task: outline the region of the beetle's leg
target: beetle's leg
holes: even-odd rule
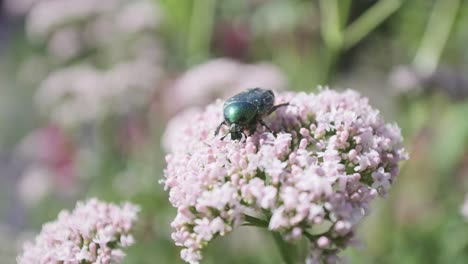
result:
[[[231,132],[226,133],[223,137],[222,135],[221,140],[225,140],[223,139]]]
[[[220,123],[216,129],[214,134],[216,135],[214,136],[218,135],[219,131],[222,126],[222,125],[226,125],[226,122],[224,121]],[[223,137],[224,138],[227,134]]]
[[[278,109],[278,108],[283,107],[290,105],[289,102],[288,103],[284,103],[273,106],[268,113],[268,115],[272,113]]]
[[[269,132],[273,132],[264,122],[261,118],[259,121],[259,123],[265,127]]]
[[[246,139],[247,139],[247,135],[242,131],[242,133],[245,138]]]
[[[260,117],[258,117],[252,121],[246,128],[245,130],[247,130],[249,135],[253,135],[257,129],[258,127],[258,125],[261,121]]]

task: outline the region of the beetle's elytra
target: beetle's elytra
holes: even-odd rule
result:
[[[272,130],[264,123],[262,119],[270,114],[280,107],[289,105],[289,103],[285,103],[277,105],[274,105],[275,101],[275,94],[270,90],[258,88],[253,88],[235,95],[224,102],[223,109],[224,119],[215,131],[215,135],[217,135],[222,125],[226,125],[229,126],[229,131],[222,139],[228,134],[231,134],[231,140],[240,140],[243,134],[246,138],[244,131],[247,130],[251,133],[253,133],[259,123],[264,126],[270,131]]]

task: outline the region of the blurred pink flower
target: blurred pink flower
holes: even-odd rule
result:
[[[280,69],[273,65],[268,63],[248,64],[244,64],[232,59],[222,58],[214,59],[205,63],[195,66],[179,77],[167,93],[165,102],[168,113],[174,113],[191,106],[199,106],[204,105],[218,98],[226,98],[247,88],[260,87],[276,90],[284,90],[287,85],[287,79]]]
[[[61,61],[65,61],[71,58],[73,58],[79,55],[84,47],[82,46],[80,32],[72,27],[58,30],[53,34],[49,40],[48,45],[48,51],[50,55],[57,58]]]
[[[82,0],[78,1],[74,0],[49,0],[47,1],[39,1],[31,8],[27,17],[27,28],[29,36],[34,39],[46,39],[58,28],[67,23],[67,21],[86,21],[94,17],[111,12],[118,7],[120,0],[106,0],[102,1],[86,0]]]
[[[150,30],[155,28],[161,23],[163,15],[160,9],[157,9],[154,1],[140,0],[136,1],[132,0],[133,1],[126,1],[121,10],[117,16],[117,27],[125,33],[130,34],[137,32],[142,32],[149,29]]]
[[[166,134],[170,141],[165,144],[171,152],[166,158],[167,165],[163,182],[169,193],[169,200],[177,210],[177,215],[171,224],[174,230],[172,236],[178,246],[182,246],[181,256],[186,262],[197,263],[202,259],[201,250],[217,235],[225,235],[250,219],[247,215],[263,219],[270,230],[280,232],[286,240],[295,240],[305,235],[311,242],[310,259],[335,259],[339,250],[347,246],[353,236],[356,225],[369,212],[369,204],[377,196],[386,194],[398,173],[398,162],[407,159],[398,125],[385,123],[377,111],[370,106],[367,99],[350,90],[341,93],[330,90],[325,90],[316,95],[303,93],[277,93],[277,103],[290,102],[290,106],[278,109],[275,113],[265,119],[266,123],[276,134],[269,133],[261,126],[245,140],[233,141],[214,136],[215,127],[223,120],[221,100],[203,109],[185,113],[183,117],[176,119],[178,123],[170,125]],[[320,234],[310,234],[309,229],[319,224],[328,224],[329,230]],[[227,132],[227,128],[222,128],[222,133]]]
[[[53,190],[57,190],[61,193],[72,194],[76,188],[77,178],[76,166],[77,158],[77,150],[75,144],[69,136],[59,127],[52,124],[35,130],[25,137],[19,145],[17,150],[19,158],[23,159],[29,163],[24,172],[21,179],[18,183],[18,192],[22,201],[29,205],[32,205],[38,202]]]
[[[41,232],[36,238],[34,243],[25,243],[23,254],[19,256],[17,260],[19,264],[54,263],[121,263],[125,254],[122,249],[129,246],[133,243],[133,238],[130,233],[137,219],[138,207],[129,203],[125,203],[120,206],[92,199],[84,203],[79,201],[76,207],[71,213],[65,210],[60,212],[56,221],[50,222],[43,225]]]
[[[156,31],[161,23],[163,15],[156,2],[149,0],[37,0],[33,3],[27,4],[26,0],[20,0],[26,7],[26,32],[30,42],[46,47],[44,54],[32,56],[24,65],[24,69],[20,70],[20,77],[34,84],[40,83],[36,96],[36,100],[39,110],[57,124],[68,127],[92,121],[111,114],[118,115],[125,114],[148,103],[158,86],[162,72],[161,61],[162,53]]]
[[[56,176],[50,169],[44,166],[37,165],[33,165],[26,168],[17,184],[17,193],[21,202],[30,207],[34,207],[36,205],[51,193],[56,190],[64,191],[58,186],[54,186],[55,181],[54,180]]]
[[[97,70],[93,67],[84,65],[75,66],[59,70],[50,74],[40,85],[36,94],[36,102],[40,111],[49,114],[52,120],[60,124],[69,125],[92,120],[96,118],[100,113],[100,107],[103,107],[100,103],[102,87],[100,86],[101,80],[101,76]]]
[[[7,13],[11,15],[17,16],[21,16],[25,14],[38,2],[42,1],[44,0],[5,0],[4,2],[3,0],[4,7]]]
[[[39,1],[30,8],[27,13],[26,31],[30,40],[36,43],[47,43],[49,53],[61,62],[69,60],[83,54],[88,50],[96,49],[106,53],[113,52],[121,52],[118,45],[123,41],[127,41],[126,50],[133,42],[139,42],[140,37],[146,36],[154,38],[153,31],[157,29],[162,19],[162,13],[154,1],[146,0],[106,0],[102,1],[88,0],[49,0],[45,1]],[[114,49],[108,49],[111,45]]]
[[[162,138],[161,143],[165,150],[170,153],[172,152],[183,151],[187,148],[187,144],[191,143],[188,139],[187,142],[181,142],[181,134],[185,133],[188,135],[193,135],[192,132],[197,129],[192,129],[192,127],[186,125],[190,122],[195,125],[197,124],[195,123],[205,121],[201,115],[201,109],[193,107],[185,110],[173,117],[168,123],[165,131]]]
[[[41,164],[51,169],[59,177],[63,179],[63,183],[66,184],[74,174],[74,164],[76,156],[76,148],[72,139],[59,127],[51,124],[49,125],[35,130],[22,140],[18,150],[21,156],[37,164]]]
[[[148,102],[150,97],[160,77],[160,69],[152,67],[153,65],[144,61],[137,61],[118,64],[106,71],[99,70],[94,67],[87,65],[79,65],[73,66],[52,72],[41,84],[36,95],[36,103],[41,111],[49,116],[55,122],[63,126],[71,126],[99,119],[109,114],[124,114]]]

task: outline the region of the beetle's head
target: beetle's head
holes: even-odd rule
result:
[[[230,125],[229,132],[231,135],[231,140],[238,140],[242,139],[243,131],[243,127],[235,123]]]

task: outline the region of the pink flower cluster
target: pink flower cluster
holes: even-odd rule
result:
[[[317,94],[295,93],[277,93],[277,103],[290,102],[290,106],[281,108],[264,120],[274,133],[267,132],[265,128],[259,125],[256,132],[241,141],[221,140],[221,136],[214,137],[215,128],[223,120],[221,100],[201,110],[192,110],[175,119],[166,132],[169,141],[164,143],[171,152],[166,158],[167,162],[163,183],[168,191],[170,201],[177,210],[177,215],[171,224],[174,230],[172,236],[177,246],[182,246],[181,256],[186,262],[197,263],[202,259],[201,251],[214,237],[225,235],[243,224],[253,224],[252,219],[263,221],[270,230],[281,233],[286,240],[296,240],[303,236],[307,237],[311,243],[310,255],[306,263],[333,260],[339,251],[348,245],[353,237],[356,224],[368,213],[370,203],[376,196],[386,194],[399,171],[397,163],[408,158],[402,146],[402,139],[398,125],[385,123],[377,111],[368,104],[368,99],[351,90],[340,93],[332,90],[324,90]],[[222,128],[220,135],[226,133],[228,128]]]
[[[55,56],[57,60],[61,62],[76,58],[91,49],[95,49],[106,54],[99,54],[103,56],[109,56],[109,46],[123,52],[114,42],[133,39],[137,42],[143,38],[147,40],[153,39],[149,33],[156,29],[161,22],[162,15],[160,10],[152,0],[105,0],[101,1],[89,0],[35,0],[26,17],[26,32],[32,42],[44,43],[50,56]],[[131,45],[125,47],[126,52],[135,50],[137,46]]]
[[[123,115],[136,110],[149,103],[163,76],[162,58],[164,53],[161,47],[157,32],[163,18],[162,10],[155,1],[147,0],[9,0],[10,4],[25,13],[25,30],[31,43],[43,47],[26,58],[19,70],[19,79],[26,84],[35,86],[39,83],[35,99],[39,111],[55,123],[68,129],[112,115]]]
[[[70,136],[61,127],[51,124],[34,130],[24,138],[22,140],[17,148],[17,155],[18,159],[25,162],[23,166],[25,169],[18,184],[18,194],[21,199],[26,205],[31,206],[35,205],[52,192],[63,194],[69,197],[75,193],[76,195],[78,181],[76,164],[80,158],[77,147]]]
[[[139,208],[133,204],[127,203],[120,206],[99,201],[96,199],[92,199],[84,203],[79,201],[76,207],[72,212],[64,211],[60,212],[57,220],[44,225],[41,232],[36,238],[34,243],[27,243],[24,247],[24,253],[18,257],[18,263],[22,264],[71,263],[120,263],[125,255],[122,249],[131,245],[134,241],[130,232],[136,221]]]
[[[96,120],[101,118],[110,114],[124,114],[130,112],[138,107],[147,103],[162,72],[156,69],[149,63],[137,60],[133,62],[122,63],[104,71],[89,65],[83,64],[72,66],[55,71],[42,81],[36,93],[36,100],[39,110],[47,115],[58,124],[68,127]],[[139,75],[139,79],[133,77]]]

